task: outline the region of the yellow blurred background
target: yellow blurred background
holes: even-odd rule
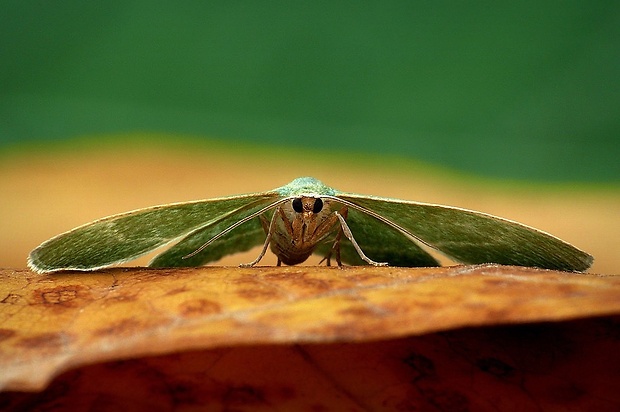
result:
[[[561,184],[528,184],[468,176],[395,156],[387,157],[305,149],[299,150],[253,145],[227,145],[215,140],[210,143],[182,138],[155,139],[142,135],[127,135],[104,140],[94,145],[91,139],[46,148],[40,146],[14,152],[3,160],[0,176],[0,193],[5,194],[0,205],[2,220],[0,259],[3,267],[23,268],[29,251],[48,238],[82,224],[108,215],[154,205],[268,190],[282,185],[299,176],[313,176],[339,190],[456,206],[482,211],[515,220],[549,232],[594,255],[595,259],[591,272],[617,275],[620,261],[617,251],[619,227],[620,193],[610,188]],[[221,263],[233,265],[253,260],[259,250],[228,257]],[[149,258],[142,258],[129,265],[147,264]],[[276,260],[270,255],[261,264],[273,264]],[[308,264],[318,264],[319,258],[309,260]]]

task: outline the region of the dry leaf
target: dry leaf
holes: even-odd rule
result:
[[[119,268],[80,274],[37,275],[27,271],[3,270],[0,274],[0,383],[4,390],[41,390],[57,375],[66,370],[41,394],[6,393],[0,396],[0,404],[9,410],[58,408],[118,410],[120,405],[132,410],[188,410],[204,404],[215,410],[497,410],[558,409],[575,406],[577,410],[613,410],[620,406],[617,383],[620,378],[620,336],[614,315],[620,314],[620,277],[577,274],[522,268],[485,265],[421,269],[353,267],[343,269],[322,267],[200,268],[165,270]],[[459,329],[465,327],[516,324],[528,325]],[[589,320],[557,322],[579,317]]]

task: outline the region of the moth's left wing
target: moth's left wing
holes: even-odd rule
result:
[[[346,221],[356,241],[364,253],[371,259],[377,262],[387,262],[390,266],[413,267],[430,267],[439,266],[439,262],[404,234],[367,214],[349,207]],[[366,265],[367,263],[362,260],[350,241],[343,235],[340,242],[340,253],[342,262],[351,265]],[[322,256],[328,256],[335,238],[331,237],[317,248],[316,253]],[[333,262],[336,257],[332,251],[330,258]]]
[[[337,197],[357,207],[361,211],[365,210],[398,227],[416,239],[460,262],[473,264],[480,263],[496,263],[509,265],[530,266],[551,269],[571,271],[584,271],[589,268],[593,260],[592,256],[566,242],[549,234],[516,222],[479,212],[453,207],[338,192]]]

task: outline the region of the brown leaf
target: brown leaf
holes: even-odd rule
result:
[[[7,393],[0,403],[16,407],[55,399],[55,405],[79,400],[85,408],[105,394],[112,410],[119,401],[150,411],[157,402],[177,408],[208,400],[238,410],[321,408],[328,410],[421,409],[455,410],[456,406],[483,410],[504,400],[500,394],[516,397],[512,404],[498,410],[519,410],[580,401],[589,407],[620,404],[609,380],[620,378],[620,347],[617,323],[608,318],[581,322],[457,330],[466,327],[542,322],[613,315],[620,312],[620,277],[578,274],[491,265],[416,269],[359,267],[337,268],[316,267],[202,268],[160,270],[141,268],[118,268],[89,273],[37,275],[25,270],[3,270],[0,274],[0,383],[4,390],[41,390],[59,373],[81,366],[60,376],[40,397]],[[163,393],[154,383],[165,386]]]

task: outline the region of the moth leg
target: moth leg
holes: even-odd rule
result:
[[[334,213],[340,221],[342,231],[346,237],[350,240],[361,259],[371,265],[376,266],[388,266],[387,262],[376,262],[366,256],[354,238],[352,233],[346,222],[345,218],[338,212],[334,212]]]
[[[280,208],[278,207],[274,213],[272,217],[268,227],[267,228],[267,223],[266,219],[262,214],[260,217],[261,223],[263,227],[266,231],[266,238],[262,250],[258,256],[255,260],[249,263],[244,264],[240,264],[240,267],[253,267],[263,258],[270,243],[275,224],[276,215]],[[280,259],[278,257],[278,267],[280,263]]]
[[[332,254],[335,250],[337,264],[340,268],[342,265],[340,258],[340,242],[342,231],[343,230],[339,230],[337,234],[327,255],[323,257],[319,263],[319,265],[325,261],[327,266],[331,266],[331,260]]]
[[[339,230],[333,243],[328,254],[319,262],[319,264],[326,260],[326,266],[331,266],[331,256],[335,251],[337,265],[339,268],[343,266],[341,261],[340,248],[340,243],[342,232],[342,230]]]
[[[320,265],[321,264],[324,262],[326,262],[326,266],[331,266],[331,257],[335,244],[337,240],[334,240],[334,242],[328,253],[320,260],[318,264]]]
[[[336,256],[337,266],[342,267],[340,248],[340,243],[343,232],[342,223],[341,226],[336,237],[334,244],[331,249],[336,252]],[[341,216],[346,222],[346,220],[348,216],[348,209],[345,205],[341,210],[339,216],[339,220]]]
[[[340,242],[343,234],[342,225],[340,227],[328,254],[319,262],[319,264],[326,260],[326,266],[330,266],[331,254],[335,252],[336,260],[338,267],[342,267],[341,255],[340,250]],[[344,205],[340,211],[340,215],[346,220],[348,216],[348,208]],[[334,224],[336,219],[330,219]],[[333,214],[334,218],[336,218],[336,213]],[[330,224],[333,225],[333,223]]]
[[[327,219],[320,224],[315,230],[313,234],[313,238],[317,238],[319,239],[326,235],[334,226],[337,222],[338,218],[335,213]],[[327,266],[331,266],[331,257],[333,252],[336,251],[336,258],[338,266],[342,266],[340,258],[340,242],[342,231],[343,230],[339,229],[333,244],[328,253],[319,263],[320,265],[324,260]],[[341,211],[346,218],[348,209],[345,206]]]

